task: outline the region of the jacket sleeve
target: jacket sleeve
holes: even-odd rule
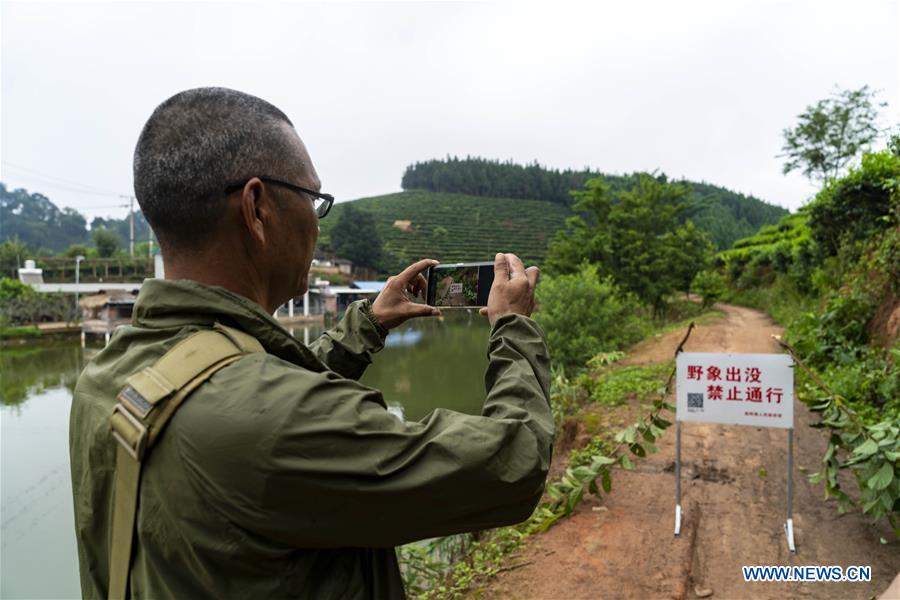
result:
[[[342,320],[333,328],[327,331],[309,345],[310,350],[331,370],[347,378],[358,380],[372,361],[371,355],[381,350],[388,332],[378,321],[372,312],[370,300],[359,300],[349,305]]]
[[[489,364],[485,377],[487,396],[481,416],[467,415],[439,408],[419,422],[404,422],[386,411],[380,392],[330,373],[312,373],[280,368],[276,373],[259,361],[260,376],[268,389],[293,397],[288,414],[279,415],[279,425],[254,452],[222,452],[218,449],[248,445],[229,441],[229,423],[210,423],[208,414],[201,435],[216,435],[209,448],[196,432],[186,459],[204,485],[204,492],[237,526],[294,547],[389,547],[424,538],[517,523],[529,517],[542,494],[552,452],[553,422],[549,404],[549,360],[543,335],[536,323],[526,317],[509,315],[497,320],[489,340]],[[238,385],[223,379],[215,385]],[[188,402],[187,412],[197,407]]]

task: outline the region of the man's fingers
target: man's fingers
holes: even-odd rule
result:
[[[419,273],[408,286],[408,290],[414,295],[418,296],[426,290],[427,286],[427,281],[423,275]]]
[[[404,288],[415,279],[416,275],[418,275],[427,268],[439,264],[439,261],[432,259],[423,259],[409,266],[396,276],[396,279],[400,280]]]
[[[482,307],[479,311],[480,315],[484,316],[488,316],[488,308],[486,307]]]
[[[525,267],[521,260],[515,254],[507,253],[506,255],[509,266],[509,278],[513,279],[525,276]]]
[[[495,280],[506,281],[509,279],[509,267],[506,254],[501,253],[497,253],[495,257],[494,267],[495,271]]]
[[[533,290],[536,286],[539,279],[540,273],[539,269],[535,266],[530,266],[525,271],[526,276],[528,279],[530,287]]]

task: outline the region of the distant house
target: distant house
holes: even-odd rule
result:
[[[113,290],[83,297],[79,303],[82,310],[82,333],[103,334],[108,341],[109,336],[118,326],[131,324],[133,308],[136,300],[136,293],[117,290]]]
[[[338,272],[347,275],[353,275],[353,262],[349,260],[339,258],[334,261],[335,266],[338,268]]]
[[[325,311],[334,315],[341,315],[351,303],[357,300],[365,298],[375,299],[379,291],[372,289],[362,289],[345,286],[331,286],[326,290],[325,303]]]
[[[416,231],[410,220],[395,220],[392,226],[403,232],[410,233]]]

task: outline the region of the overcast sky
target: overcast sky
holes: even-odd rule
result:
[[[616,173],[658,169],[670,175],[720,184],[794,210],[816,191],[802,176],[781,174],[782,132],[804,108],[839,87],[873,86],[888,103],[883,125],[899,122],[900,18],[897,0],[700,2],[623,0],[585,4],[504,2],[280,3],[86,3],[2,2],[2,114],[2,182],[46,194],[58,205],[76,208],[89,216],[127,214],[118,195],[132,194],[132,151],[143,123],[157,104],[183,88],[214,85],[231,87],[260,96],[288,113],[308,147],[326,190],[341,200],[398,191],[403,168],[414,161],[450,155],[471,155]],[[88,188],[110,195],[77,193]]]

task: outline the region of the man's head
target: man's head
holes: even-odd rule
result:
[[[159,240],[167,262],[201,254],[226,242],[233,245],[235,252],[243,250],[265,279],[277,275],[286,279],[285,293],[300,293],[303,289],[318,231],[310,196],[259,180],[264,175],[315,191],[321,186],[307,152],[285,113],[260,98],[225,88],[200,88],[178,93],[158,106],[143,128],[134,153],[134,179],[137,201]],[[247,182],[237,190],[226,194],[226,187]]]

